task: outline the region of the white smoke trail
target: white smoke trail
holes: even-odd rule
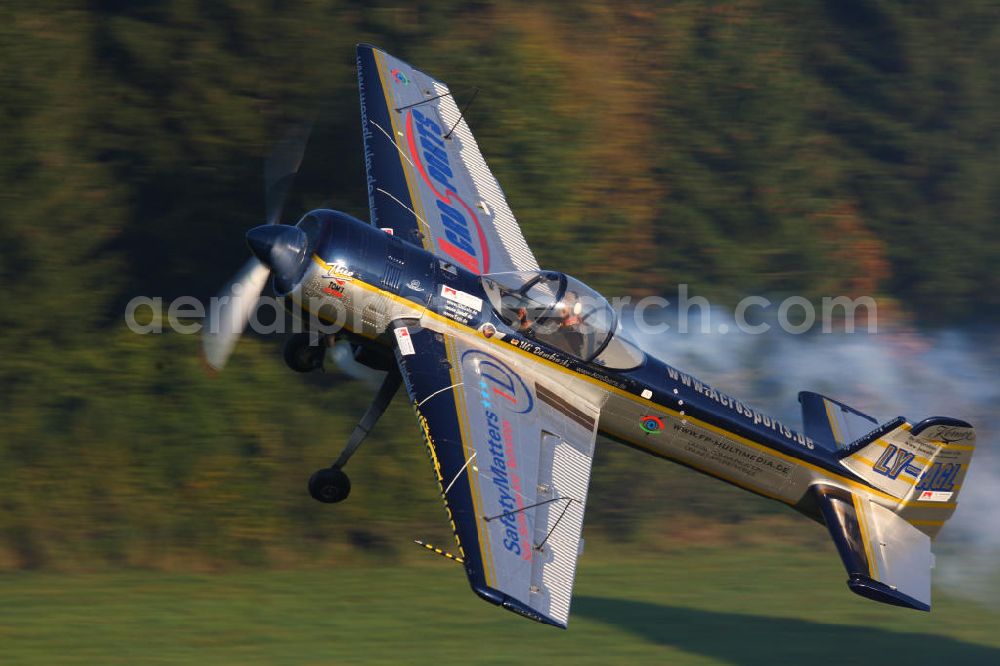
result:
[[[711,332],[699,332],[699,317],[692,317],[686,333],[679,333],[673,324],[667,333],[646,336],[628,325],[629,335],[664,361],[748,402],[790,424],[802,424],[797,396],[799,390],[815,390],[842,401],[883,421],[902,414],[913,422],[936,414],[968,420],[977,429],[977,448],[959,500],[959,507],[933,546],[938,558],[934,584],[942,592],[964,596],[1000,608],[1000,512],[994,508],[1000,491],[1000,459],[996,447],[1000,418],[996,405],[1000,402],[1000,333],[947,331],[931,334],[908,332],[791,335],[774,326],[766,334],[754,335],[739,331],[731,314],[718,308],[710,310]],[[720,323],[729,329],[725,334],[718,333]]]

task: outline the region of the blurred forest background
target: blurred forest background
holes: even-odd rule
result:
[[[320,106],[320,117],[285,215],[288,223],[310,208],[327,206],[368,217],[353,45],[373,42],[450,84],[460,103],[481,87],[467,119],[542,265],[569,271],[609,295],[671,294],[680,282],[724,309],[746,295],[875,296],[881,327],[923,342],[954,328],[994,331],[1000,312],[1000,75],[1000,27],[996,2],[889,0],[677,2],[364,2],[313,0],[291,3],[185,0],[8,2],[0,8],[0,341],[0,569],[84,570],[117,567],[210,570],[237,566],[292,566],[407,556],[413,537],[452,544],[415,420],[405,400],[398,399],[349,468],[355,487],[350,501],[331,508],[309,499],[304,481],[334,457],[370,398],[370,389],[336,374],[301,377],[284,368],[278,338],[245,337],[224,373],[209,378],[199,364],[197,336],[132,334],[123,323],[123,307],[135,295],[209,298],[246,259],[243,232],[263,221],[262,162],[288,123]],[[679,468],[600,443],[585,535],[592,541],[656,548],[689,541],[779,535],[789,511]],[[737,358],[725,337],[709,341],[735,365],[762,357],[751,348]],[[788,538],[827,538],[797,520]],[[778,391],[760,383],[749,385],[765,408]],[[789,369],[757,364],[758,379]],[[996,360],[995,334],[984,351]]]

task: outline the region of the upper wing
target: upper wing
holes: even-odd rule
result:
[[[357,46],[357,56],[362,119],[371,221],[375,225],[392,229],[394,233],[478,274],[519,270],[536,270],[539,266],[527,245],[501,189],[487,165],[447,86],[404,62],[367,44]]]
[[[599,413],[597,402],[558,392],[559,384],[514,359],[501,358],[490,349],[416,326],[396,325],[397,357],[427,443],[469,580],[474,590],[484,599],[536,620],[565,628],[567,623]]]

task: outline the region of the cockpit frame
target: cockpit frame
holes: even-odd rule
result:
[[[619,328],[618,315],[603,296],[580,281],[561,272],[540,270],[489,274],[482,276],[483,287],[497,315],[509,326],[528,338],[559,350],[585,362],[602,365],[601,356],[616,338]],[[626,364],[637,365],[641,363],[643,356],[632,354]],[[613,358],[621,358],[621,354],[613,354]]]

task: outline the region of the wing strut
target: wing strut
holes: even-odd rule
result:
[[[471,97],[461,110],[458,118],[444,137],[444,139],[449,139],[468,110],[477,96],[480,89],[476,87]]]
[[[395,108],[394,110],[398,113],[408,109],[416,107],[448,96],[454,96],[454,91],[447,90],[446,92],[423,99],[420,101]],[[475,92],[473,98],[479,89],[475,87]]]

